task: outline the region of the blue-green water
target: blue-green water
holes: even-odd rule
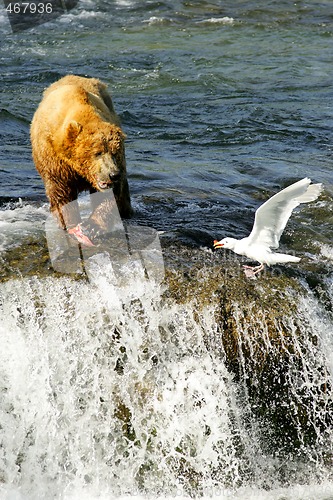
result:
[[[31,160],[28,127],[44,88],[67,72],[98,77],[107,83],[127,134],[127,159],[131,191],[138,215],[163,230],[202,229],[211,237],[231,230],[236,235],[241,235],[249,225],[249,215],[262,199],[295,180],[306,176],[325,183],[330,194],[332,181],[332,30],[333,8],[330,2],[224,2],[83,2],[77,8],[54,22],[14,35],[8,33],[9,28],[2,14],[1,65],[1,107],[0,196],[43,198],[44,189]],[[326,238],[331,239],[333,233],[327,228]],[[238,221],[235,227],[235,209]]]
[[[305,176],[325,185],[321,200],[292,216],[283,244],[316,262],[324,260],[328,283],[332,280],[331,273],[333,225],[332,211],[333,175],[333,5],[331,1],[188,1],[82,0],[75,9],[54,21],[20,33],[12,34],[4,9],[0,12],[0,250],[6,250],[41,228],[48,211],[43,185],[33,165],[29,140],[29,124],[40,100],[44,88],[67,73],[98,77],[107,84],[127,135],[126,152],[130,188],[135,212],[134,223],[147,225],[163,232],[161,238],[208,250],[214,238],[229,235],[242,238],[251,229],[254,211],[259,204],[280,189]],[[65,434],[64,420],[71,434],[76,434],[69,402],[64,398],[60,422],[47,406],[43,417],[35,410],[45,386],[28,396],[18,381],[12,396],[25,415],[8,417],[7,428],[14,433],[13,445],[8,433],[1,448],[9,449],[0,469],[0,490],[3,483],[3,498],[85,498],[112,498],[117,492],[134,496],[137,492],[118,462],[121,454],[130,476],[134,477],[143,458],[135,447],[125,454],[116,447],[92,458],[87,444],[94,432],[94,411],[89,412],[88,435],[66,440],[67,448],[55,436],[57,428]],[[236,457],[231,453],[227,480],[207,482],[206,496],[228,498],[332,499],[333,488],[319,460],[311,485],[297,489],[300,478],[294,469],[284,483],[275,483],[272,463],[263,466],[267,457],[258,455],[258,473],[252,482],[237,476]],[[3,333],[7,348],[12,337],[46,380],[46,362],[39,365],[29,347],[29,341],[41,358],[64,355],[63,376],[76,358],[65,357],[77,347],[68,345],[61,354],[51,338],[46,348],[41,338],[33,337],[38,320],[25,323],[28,341],[13,319],[10,303],[16,303],[19,290],[14,282],[2,290],[3,304],[8,304],[8,320]],[[202,377],[218,386],[208,409],[216,419],[231,400],[224,368],[204,360]],[[35,418],[25,408],[32,408],[41,427],[49,420],[52,437],[43,434],[19,472],[13,455],[25,449],[29,437],[22,437]],[[160,469],[147,487],[147,493],[166,495],[183,491],[181,482],[171,489],[172,478],[166,479],[165,454]],[[41,284],[43,296],[75,295],[74,301],[84,300],[84,293],[75,285]],[[75,464],[74,454],[84,454],[91,467],[89,474],[67,469],[62,454],[68,453]],[[57,332],[66,329],[66,311],[50,310],[46,316],[46,324]],[[9,348],[10,354],[3,362],[10,365],[10,374],[27,366],[24,356],[16,358]],[[28,318],[34,318],[34,294],[25,305]],[[86,333],[83,320],[75,325],[83,339]],[[203,448],[199,471],[206,478]],[[168,421],[168,410],[160,403],[158,411]],[[219,430],[228,440],[230,422]],[[165,430],[171,433],[182,424],[176,421]],[[35,285],[22,284],[27,297]],[[318,327],[328,335],[330,328],[325,322]],[[187,419],[194,426],[196,408]],[[184,348],[189,334],[184,326]],[[35,377],[30,377],[30,383],[39,387]],[[106,482],[110,472],[114,487]],[[80,346],[79,355],[86,356],[84,347]],[[208,414],[200,419],[201,424],[210,418]],[[112,467],[112,452],[118,461]],[[86,303],[80,312],[85,318]],[[100,478],[100,486],[90,478]],[[66,386],[70,399],[72,388]]]

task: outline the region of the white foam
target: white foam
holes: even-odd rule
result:
[[[216,494],[200,496],[200,500],[331,500],[333,496],[333,482],[326,481],[321,484],[306,484],[291,486],[288,488],[281,488],[270,490],[262,490],[254,488],[241,488],[238,490],[232,490],[222,489]],[[149,497],[136,492],[128,495],[98,494],[91,493],[88,487],[83,489],[77,488],[75,492],[64,493],[63,500],[146,500],[149,498],[152,500],[180,500],[193,498],[181,492],[178,496],[171,496],[157,495],[153,497]],[[1,500],[34,500],[34,497],[28,497],[19,490],[12,487],[0,487]]]
[[[115,0],[115,4],[120,6],[123,7],[130,7],[136,4],[136,0]]]
[[[28,278],[0,283],[0,395],[0,440],[2,444],[0,459],[0,496],[2,500],[33,500],[37,498],[62,498],[66,500],[129,499],[144,500],[143,489],[149,497],[163,500],[188,498],[192,476],[199,484],[200,499],[249,500],[327,500],[333,493],[333,482],[326,482],[277,488],[274,470],[284,468],[288,478],[288,463],[261,450],[255,423],[244,426],[242,422],[250,417],[246,404],[238,402],[234,382],[224,363],[224,355],[213,346],[222,338],[212,305],[199,310],[193,304],[178,304],[161,298],[162,286],[134,271],[131,281],[120,288],[107,262],[96,257],[90,282],[59,278]],[[312,332],[321,332],[317,348],[308,338],[309,353],[304,354],[304,373],[320,375],[328,352],[333,352],[330,325],[315,297],[310,294],[301,301],[299,311]],[[246,318],[252,311],[235,310],[235,320],[239,317],[239,330],[248,343]],[[261,317],[256,317],[260,345],[270,345],[271,341]],[[251,469],[257,483],[240,488],[244,467]],[[302,352],[299,337],[295,334],[295,352]],[[316,474],[325,474],[319,457]],[[292,463],[293,474],[297,475],[297,463]],[[300,377],[295,380],[295,392],[300,381]],[[328,447],[330,438],[326,432],[325,437]],[[19,215],[24,207],[16,207]]]
[[[211,18],[205,19],[201,21],[198,21],[197,24],[203,24],[207,23],[214,24],[232,24],[235,22],[234,18],[229,17],[225,16],[226,17],[216,18]]]
[[[231,423],[228,412],[231,386],[226,383],[230,378],[222,362],[208,354],[203,342],[202,327],[196,323],[191,308],[175,305],[162,307],[159,284],[138,279],[127,290],[118,288],[103,275],[92,284],[64,279],[28,279],[0,284],[0,316],[5,319],[0,326],[2,345],[0,352],[0,411],[4,425],[0,432],[2,447],[0,462],[2,498],[11,498],[13,485],[18,484],[24,500],[42,497],[82,498],[82,491],[89,498],[135,497],[139,491],[137,477],[141,468],[144,476],[145,489],[152,494],[159,488],[179,497],[186,496],[184,486],[177,476],[183,455],[187,455],[192,468],[199,475],[222,459],[226,475],[238,477],[236,451],[232,443]],[[116,417],[120,402],[131,412],[131,424],[136,437],[133,441],[124,435],[124,421]],[[208,330],[214,329],[214,316],[208,308],[200,319]],[[193,445],[197,451],[195,460],[190,459],[190,449]],[[116,372],[115,367],[123,364],[123,373]],[[223,441],[226,446],[214,446]],[[16,464],[19,455],[20,472]]]
[[[99,20],[97,19],[105,20],[105,14],[104,12],[88,10],[83,10],[81,11],[73,14],[72,12],[61,15],[58,19],[57,17],[57,22],[65,23],[66,24],[71,23],[74,21],[79,21],[89,19],[94,19]]]
[[[163,24],[170,21],[163,17],[151,16],[149,19],[141,21],[144,23],[148,23],[146,24],[151,25]]]
[[[0,459],[0,468],[3,472],[2,498],[20,498],[11,487],[19,481],[24,500],[46,495],[73,500],[77,498],[143,498],[138,492],[136,477],[144,463],[145,488],[153,493],[156,488],[169,490],[178,498],[188,498],[183,482],[178,479],[177,470],[184,459],[194,474],[205,475],[203,498],[262,499],[289,498],[293,500],[311,498],[311,489],[303,486],[267,491],[249,488],[236,490],[241,464],[233,439],[235,422],[230,421],[230,412],[235,404],[232,380],[221,359],[205,349],[204,331],[213,336],[216,329],[213,310],[209,307],[201,311],[199,324],[190,305],[161,304],[159,286],[138,279],[132,282],[130,288],[120,289],[107,279],[107,269],[103,269],[93,284],[62,279],[27,279],[5,283],[0,286],[2,316],[0,362],[2,399],[0,405],[6,434],[2,433],[4,460]],[[118,401],[130,410],[135,440],[125,439],[123,432],[124,422],[116,418]],[[223,463],[220,481],[234,481],[235,489],[220,489],[209,472]],[[312,492],[317,500],[323,492],[332,491],[333,485],[329,483],[324,487],[312,486]],[[114,372],[120,358],[123,365],[123,373]],[[20,473],[15,465],[20,455]],[[117,341],[115,330],[121,335]]]
[[[261,490],[254,488],[242,488],[238,491],[234,492],[226,492],[225,495],[222,495],[222,499],[229,500],[330,500],[333,493],[333,482],[325,481],[321,484],[310,484],[294,485],[287,488],[279,488],[270,490]],[[215,497],[210,497],[214,499]]]
[[[325,257],[330,260],[333,260],[333,247],[327,244],[323,244],[322,246],[321,244],[320,251],[321,255]]]
[[[320,300],[309,290],[307,297],[300,300],[300,305],[306,316],[309,316],[309,322],[313,330],[318,335],[323,352],[326,359],[326,364],[328,368],[328,372],[333,384],[333,348],[332,325],[331,318],[322,306]],[[333,278],[327,278],[324,282],[326,294],[327,294],[332,304],[333,302]]]
[[[20,201],[3,207],[0,211],[0,252],[20,245],[25,238],[33,234],[37,234],[43,230],[43,225],[48,212],[48,208],[47,204],[39,207],[38,206]]]

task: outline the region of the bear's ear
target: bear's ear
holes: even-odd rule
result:
[[[66,131],[66,137],[70,143],[74,142],[82,130],[82,125],[75,121],[71,121],[67,126]]]

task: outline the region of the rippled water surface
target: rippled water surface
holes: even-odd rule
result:
[[[13,35],[5,11],[0,3],[0,252],[41,240],[48,211],[44,188],[31,159],[29,124],[46,87],[67,73],[98,77],[107,84],[127,135],[126,152],[130,188],[135,214],[132,222],[158,229],[163,245],[179,243],[209,256],[214,237],[247,235],[251,228],[255,209],[270,196],[303,176],[324,184],[322,198],[294,214],[282,239],[282,246],[315,263],[324,262],[322,279],[328,291],[324,298],[310,295],[304,311],[305,325],[322,334],[323,350],[318,356],[329,371],[332,359],[331,316],[325,316],[332,296],[333,180],[332,138],[333,122],[333,6],[331,1],[199,1],[81,0],[75,9],[49,23]],[[301,473],[296,462],[272,454],[260,444],[257,429],[250,424],[255,446],[245,440],[244,409],[238,406],[237,389],[224,363],[208,351],[201,337],[217,330],[210,308],[203,310],[198,326],[191,306],[170,305],[161,307],[148,285],[136,279],[130,294],[115,291],[102,274],[98,283],[79,285],[69,278],[9,280],[1,285],[2,340],[0,486],[4,499],[69,498],[119,498],[123,495],[190,495],[242,499],[327,499],[333,496],[329,462],[322,447],[311,473]],[[131,419],[137,438],[122,432]],[[304,362],[314,366],[317,353],[310,351]],[[123,356],[124,372],[114,372]],[[242,453],[235,440],[243,443]]]
[[[162,226],[198,228],[195,206],[203,207],[206,217],[199,223],[210,233],[222,226],[229,230],[233,204],[247,219],[246,210],[255,208],[259,200],[298,178],[308,175],[329,185],[332,181],[332,106],[332,8],[329,2],[278,2],[194,2],[83,2],[75,10],[53,22],[15,35],[9,33],[3,16],[1,50],[2,72],[0,87],[1,95],[1,157],[1,196],[43,196],[44,190],[31,162],[28,132],[29,123],[46,86],[68,72],[99,77],[108,84],[128,137],[127,152],[131,189],[141,215],[154,199],[154,219]],[[215,203],[222,205],[220,210],[215,209]],[[231,228],[239,233],[243,228]]]

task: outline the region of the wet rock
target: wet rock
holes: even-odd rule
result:
[[[201,309],[209,305],[213,306],[217,327],[215,332],[205,332],[208,350],[219,354],[234,377],[237,387],[237,396],[241,405],[248,408],[245,426],[255,442],[259,442],[267,453],[296,455],[300,459],[308,460],[309,447],[313,450],[313,454],[322,453],[322,444],[329,435],[333,419],[333,395],[331,378],[320,342],[320,333],[304,305],[311,292],[317,297],[324,297],[323,308],[330,315],[332,304],[324,285],[329,269],[311,264],[310,270],[301,271],[287,266],[267,271],[256,280],[246,279],[243,274],[239,262],[231,261],[208,254],[201,262],[191,258],[192,266],[184,270],[181,265],[177,267],[175,258],[171,259],[172,268],[167,269],[166,279],[168,286],[166,297],[181,302],[191,301],[199,318]],[[331,454],[327,453],[326,460],[331,460]]]
[[[327,292],[326,278],[331,271],[323,264],[306,262],[301,266],[286,266],[269,269],[255,280],[246,279],[243,272],[241,259],[222,253],[215,253],[207,249],[192,248],[164,243],[165,277],[164,281],[165,291],[162,297],[162,304],[167,302],[192,305],[194,317],[200,324],[202,311],[209,306],[214,315],[216,328],[212,331],[203,330],[208,351],[220,357],[232,374],[237,388],[236,395],[240,405],[247,409],[244,413],[246,417],[243,423],[248,432],[249,438],[260,444],[268,453],[309,457],[309,446],[313,451],[313,455],[326,453],[326,461],[332,460],[332,453],[322,445],[333,422],[333,398],[331,378],[320,342],[320,335],[311,319],[311,313],[305,309],[304,304],[310,293],[321,301],[324,313],[330,314],[333,308],[330,296]],[[25,276],[56,277],[62,275],[53,270],[44,240],[37,239],[2,254],[1,281]],[[126,433],[131,433],[131,412],[120,402],[117,418],[123,420]],[[83,274],[71,274],[73,279],[88,279]],[[116,370],[121,371],[120,364]]]

